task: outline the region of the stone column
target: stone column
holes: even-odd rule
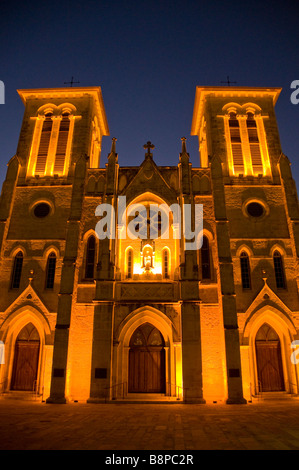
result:
[[[50,396],[46,399],[47,403],[67,403],[67,398],[65,395],[66,385],[69,332],[71,319],[72,303],[72,297],[74,286],[75,267],[76,263],[80,233],[80,224],[84,192],[84,185],[87,161],[87,157],[84,156],[79,159],[76,165],[73,186],[70,215],[67,225],[65,252],[62,268],[60,287],[60,291],[58,301],[57,320],[55,332],[51,386]]]
[[[218,251],[219,273],[220,280],[219,291],[220,305],[222,305],[226,359],[228,395],[227,404],[237,403],[246,403],[243,393],[241,369],[240,348],[236,302],[232,261],[230,248],[229,227],[229,223],[226,216],[226,210],[224,186],[223,181],[221,161],[218,157],[214,157],[211,162],[211,169],[212,191],[214,202],[214,207],[216,227],[216,234]]]

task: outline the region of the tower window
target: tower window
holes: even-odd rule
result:
[[[257,202],[252,202],[247,205],[246,209],[249,215],[253,217],[261,217],[264,213],[264,209],[262,205]]]
[[[249,257],[247,253],[246,252],[242,252],[240,256],[241,277],[242,281],[242,285],[243,289],[250,289],[251,287],[251,281],[250,268]]]
[[[261,154],[257,128],[256,121],[252,113],[247,113],[247,122],[246,120],[247,126],[248,138],[249,142],[251,157],[253,172],[263,174],[263,166]]]
[[[281,255],[277,249],[274,253],[273,258],[276,283],[277,288],[284,288],[286,287],[284,269],[283,264],[283,260]]]
[[[95,258],[95,238],[93,235],[88,238],[86,248],[86,257],[85,274],[85,278],[88,279],[94,279]]]
[[[53,252],[49,254],[47,264],[46,286],[47,289],[53,289],[54,285],[55,274],[56,264],[56,256]]]
[[[63,173],[66,153],[68,140],[70,122],[68,113],[64,113],[61,120],[60,125],[58,138],[57,145],[55,161],[54,166],[54,173]]]
[[[236,172],[243,173],[244,171],[244,166],[242,150],[241,136],[240,133],[239,122],[237,118],[236,113],[230,113],[229,124],[230,136],[231,142],[232,154],[234,169]]]
[[[53,123],[52,118],[52,113],[46,113],[42,128],[40,140],[39,147],[37,155],[35,171],[35,174],[39,174],[43,175],[45,173],[47,158],[51,137],[52,127]]]
[[[12,274],[11,285],[11,289],[15,289],[19,288],[20,284],[22,270],[23,262],[23,254],[20,250],[16,255],[14,261]]]
[[[50,207],[49,204],[43,202],[36,205],[33,212],[36,217],[39,218],[44,218],[49,215],[50,211]]]

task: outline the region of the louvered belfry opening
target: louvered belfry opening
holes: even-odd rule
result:
[[[42,128],[39,146],[36,162],[35,173],[38,174],[43,175],[45,172],[48,153],[51,137],[52,127],[53,123],[52,118],[52,113],[46,113]]]
[[[248,137],[251,155],[252,164],[253,172],[261,174],[263,173],[263,166],[261,154],[257,128],[256,121],[252,113],[247,113],[247,127]]]
[[[67,147],[69,131],[70,121],[68,113],[64,113],[61,120],[57,144],[56,154],[54,166],[54,174],[63,173],[64,169]]]
[[[242,147],[240,131],[239,124],[236,113],[230,113],[229,124],[231,143],[234,170],[239,173],[244,173],[244,164],[243,160]]]

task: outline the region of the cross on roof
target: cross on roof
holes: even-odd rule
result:
[[[225,83],[229,86],[231,85],[229,84],[234,84],[238,82],[233,81],[235,82],[233,82],[229,80],[229,76],[227,76],[227,80],[225,81],[221,81],[221,83]]]
[[[149,141],[145,144],[144,144],[143,148],[146,149],[147,149],[147,151],[146,155],[151,155],[151,154],[150,150],[155,148],[155,146]]]
[[[74,83],[74,78],[72,75],[71,80],[70,82],[64,82],[64,84],[70,84],[71,88],[73,84],[76,83],[81,83],[79,81],[75,82]]]

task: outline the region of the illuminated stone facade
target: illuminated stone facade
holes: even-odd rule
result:
[[[191,134],[199,138],[200,167],[192,168],[184,137],[177,166],[160,167],[155,164],[153,146],[148,142],[145,146],[145,157],[140,166],[119,166],[115,138],[104,169],[100,167],[102,137],[109,134],[101,91],[99,87],[20,90],[19,94],[26,106],[17,153],[9,162],[0,202],[1,278],[0,289],[0,338],[5,346],[5,363],[0,366],[1,392],[5,395],[19,391],[34,391],[47,402],[127,400],[143,397],[201,403],[210,402],[245,403],[262,393],[298,394],[297,364],[291,360],[292,344],[298,337],[299,319],[298,288],[299,210],[296,190],[288,160],[281,150],[274,109],[280,88],[197,87]],[[126,197],[127,207],[140,203],[146,208],[140,224],[148,225],[150,204],[178,204],[203,205],[203,244],[200,250],[186,250],[184,238],[177,236],[181,226],[170,216],[167,239],[158,231],[156,238],[132,239],[128,230],[129,218],[118,218],[120,196]],[[99,219],[95,210],[101,203],[110,204],[115,210],[115,237],[99,240],[95,231]]]

